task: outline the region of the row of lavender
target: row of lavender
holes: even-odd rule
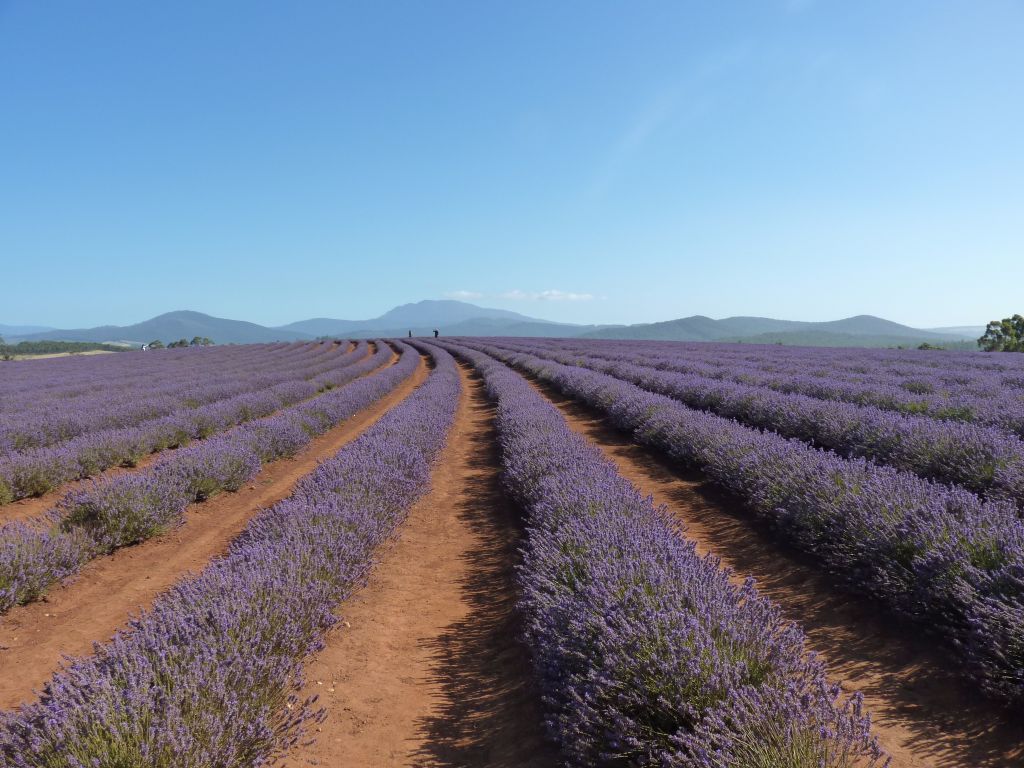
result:
[[[0,412],[8,412],[10,404],[19,407],[31,404],[35,398],[42,397],[51,400],[70,399],[106,392],[105,383],[115,379],[131,388],[141,381],[154,382],[178,372],[188,372],[204,369],[213,361],[222,367],[261,357],[265,358],[307,346],[306,342],[252,345],[163,350],[153,354],[133,353],[84,357],[76,356],[37,360],[11,362],[0,382]]]
[[[452,358],[439,351],[436,366],[426,383],[356,440],[301,481],[293,496],[258,514],[227,552],[198,575],[178,584],[93,657],[76,661],[52,680],[42,701],[0,717],[0,764],[14,768],[82,768],[86,766],[256,766],[286,749],[319,714],[314,700],[298,701],[293,692],[301,685],[302,659],[322,645],[323,634],[336,620],[332,610],[365,578],[374,549],[391,533],[429,482],[430,466],[446,439],[458,400],[459,382]],[[378,398],[409,374],[402,363],[364,382]]]
[[[385,364],[394,353],[382,343],[374,356],[346,368],[346,376],[352,383],[226,433],[181,450],[142,471],[94,483],[91,488],[70,494],[39,520],[11,522],[0,528],[0,612],[37,598],[53,583],[79,570],[84,563],[97,556],[146,539],[180,522],[187,506],[224,490],[235,491],[259,472],[263,463],[292,455],[314,438],[353,415],[412,374],[419,363],[419,354],[406,346],[397,364],[365,379],[353,380]]]
[[[13,413],[35,414],[50,408],[68,410],[77,406],[80,410],[93,410],[102,406],[105,398],[109,401],[110,382],[117,382],[119,390],[131,400],[165,391],[177,392],[194,384],[203,384],[218,376],[228,383],[234,371],[243,370],[263,360],[264,364],[317,352],[310,345],[267,348],[263,345],[248,347],[218,347],[195,351],[196,355],[183,355],[181,350],[160,351],[151,355],[139,352],[114,355],[66,358],[77,365],[57,372],[43,360],[28,364],[32,367],[13,368],[3,382],[9,390],[0,395],[0,417],[7,418]]]
[[[87,397],[55,400],[40,394],[24,405],[0,415],[0,453],[58,444],[74,437],[100,430],[128,427],[188,408],[192,408],[247,392],[254,392],[294,379],[295,369],[328,369],[344,348],[334,345],[309,344],[262,355],[249,354],[241,361],[225,353],[224,360],[208,353],[202,357],[204,363],[188,371],[149,365],[144,362],[160,355],[130,354],[146,372],[132,387],[116,377],[103,378],[105,372],[97,372],[107,388]],[[116,381],[118,397],[110,397],[110,385]]]
[[[943,637],[963,660],[964,670],[992,694],[1015,702],[1024,697],[1024,523],[1011,503],[987,502],[963,489],[936,484],[897,470],[860,460],[852,460],[687,407],[674,400],[601,373],[487,345],[472,344],[555,385],[558,389],[608,414],[612,423],[685,465],[697,467],[775,525],[789,540],[816,557],[828,570]]]
[[[772,389],[784,393],[797,393],[818,399],[874,406],[886,410],[943,420],[968,422],[996,428],[1024,438],[1024,367],[979,372],[976,376],[985,378],[984,386],[977,381],[970,385],[941,384],[918,377],[907,379],[880,374],[867,376],[861,381],[849,381],[831,373],[829,367],[836,351],[803,348],[792,356],[788,365],[778,364],[766,350],[753,354],[740,354],[734,350],[739,345],[630,342],[594,342],[615,360],[644,364],[667,371],[690,374]],[[946,367],[940,376],[959,377],[962,357],[947,353],[932,353],[932,358]],[[873,350],[842,350],[845,357],[868,368]],[[549,348],[569,349],[589,345],[574,340],[541,342]],[[976,353],[967,358],[992,358]],[[1000,359],[1016,357],[1004,355]]]
[[[879,765],[883,760],[857,696],[841,703],[838,688],[828,684],[823,665],[805,650],[803,634],[749,583],[737,588],[713,558],[702,558],[596,449],[570,430],[561,415],[519,376],[492,358],[463,346],[445,345],[481,371],[489,394],[497,402],[497,421],[506,486],[527,512],[526,545],[519,573],[527,635],[548,714],[548,724],[570,765],[684,765],[702,768],[743,765],[831,768]]]
[[[280,371],[244,376],[227,388],[227,392],[242,392],[198,407],[176,399],[177,409],[172,413],[128,427],[92,431],[55,445],[10,453],[0,457],[0,505],[22,498],[41,495],[72,480],[90,477],[112,466],[134,466],[144,457],[152,453],[185,445],[194,440],[203,439],[237,425],[269,414],[351,380],[350,366],[367,357],[366,343],[362,342],[353,350],[345,354],[319,355],[313,360],[290,360]],[[207,395],[221,388],[205,388]]]
[[[670,396],[691,407],[734,419],[749,426],[770,430],[849,457],[863,457],[929,478],[959,485],[990,498],[1008,499],[1024,510],[1024,441],[991,427],[900,414],[870,406],[824,401],[798,394],[790,394],[721,379],[661,369],[650,365],[623,361],[603,343],[544,345],[501,341],[502,348],[528,352],[569,365],[580,365],[633,383],[648,390]]]
[[[678,354],[680,349],[686,350],[687,358],[710,365],[721,364],[728,367],[745,363],[755,364],[762,371],[786,373],[800,372],[856,383],[898,383],[910,392],[921,389],[939,391],[965,391],[986,394],[996,393],[1005,387],[1019,388],[1024,385],[1024,362],[1014,356],[981,354],[976,352],[922,352],[911,350],[879,350],[840,348],[814,348],[737,344],[683,344],[675,342],[652,342],[650,347],[662,347],[668,354]]]

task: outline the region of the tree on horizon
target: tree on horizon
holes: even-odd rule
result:
[[[978,345],[986,351],[1024,352],[1024,316],[1016,314],[1000,321],[994,320],[989,323],[983,336],[978,339]]]

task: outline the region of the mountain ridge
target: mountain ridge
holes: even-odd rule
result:
[[[326,336],[360,338],[405,336],[409,331],[418,336],[429,335],[435,327],[445,335],[602,338],[615,339],[767,343],[819,346],[887,346],[970,342],[970,326],[941,329],[918,329],[871,315],[860,315],[824,322],[784,320],[751,316],[735,316],[717,319],[699,314],[660,322],[628,325],[582,325],[544,320],[508,310],[489,308],[454,300],[425,300],[398,306],[375,318],[364,320],[312,318],[274,327],[214,316],[188,309],[169,312],[126,326],[108,325],[82,329],[53,329],[21,334],[9,334],[8,341],[49,339],[53,340],[144,343],[157,339],[165,341],[204,335],[219,343],[249,343],[308,340]]]
[[[294,341],[307,339],[307,336],[286,331],[273,331],[257,324],[244,321],[221,318],[190,310],[179,310],[161,314],[141,322],[125,326],[109,325],[83,329],[57,329],[16,337],[20,340],[44,340],[145,343],[157,339],[167,342],[183,338],[190,339],[196,336],[205,336],[221,343],[256,343],[272,341]]]
[[[504,319],[520,322],[546,322],[513,311],[488,308],[454,300],[422,300],[417,302],[400,305],[378,317],[360,321],[326,318],[314,318],[275,327],[278,329],[310,334],[314,336],[344,334],[359,329],[400,329],[404,326],[443,325],[448,326],[469,320],[482,319]]]

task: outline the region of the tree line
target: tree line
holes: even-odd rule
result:
[[[0,359],[11,360],[16,356],[54,354],[73,354],[91,351],[123,352],[128,348],[122,346],[89,342],[73,342],[48,340],[32,341],[22,341],[16,344],[7,344],[0,336]]]
[[[165,345],[161,340],[154,340],[145,345],[144,348],[151,349],[176,348],[208,346],[214,345],[213,341],[207,337],[196,336],[190,341],[183,338],[176,341],[172,341]]]

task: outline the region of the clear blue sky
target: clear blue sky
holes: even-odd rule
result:
[[[817,321],[866,312],[921,326],[980,323],[1024,308],[1024,3],[1007,0],[867,0],[396,2],[139,2],[0,0],[0,322],[72,326],[133,322],[180,307],[274,325],[313,316],[365,319],[406,301],[453,296],[565,321],[641,322],[684,316],[750,314]]]

